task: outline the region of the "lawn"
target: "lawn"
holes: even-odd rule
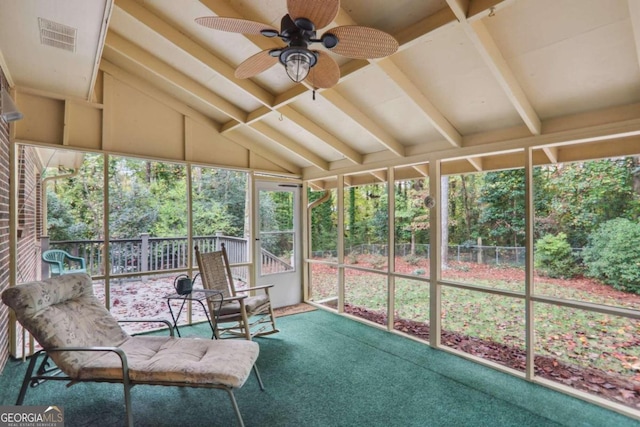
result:
[[[601,394],[632,406],[636,406],[640,384],[640,321],[536,302],[534,306],[535,351],[537,371],[565,384]],[[525,305],[522,299],[444,286],[442,293],[442,343],[522,371],[525,367]],[[617,291],[594,280],[583,278],[568,280],[552,279],[536,276],[534,280],[536,295],[636,309],[640,309],[640,296]],[[386,326],[387,282],[385,275],[350,269],[345,272],[345,302],[347,311]],[[395,280],[395,328],[423,339],[428,339],[429,301],[429,283],[398,276]],[[486,287],[524,293],[524,270],[519,268],[481,265],[471,263],[453,263],[443,273],[443,279]],[[337,295],[335,267],[313,264],[313,297]],[[428,275],[428,260],[407,262],[399,258],[396,262],[396,271],[408,274]],[[357,264],[360,268],[368,265],[364,256]]]

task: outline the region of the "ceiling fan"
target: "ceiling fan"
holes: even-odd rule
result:
[[[340,76],[339,66],[331,56],[322,50],[313,50],[308,47],[318,42],[329,51],[351,58],[362,59],[385,57],[394,53],[398,48],[398,42],[390,35],[383,31],[368,27],[352,25],[335,27],[327,31],[318,38],[315,31],[330,24],[336,17],[340,8],[340,0],[287,0],[288,14],[282,17],[280,31],[270,25],[248,20],[236,18],[210,16],[195,18],[196,23],[209,28],[230,32],[264,36],[271,38],[279,38],[286,43],[285,47],[262,51],[250,57],[240,64],[234,73],[237,78],[250,78],[266,70],[279,62],[284,66],[289,77],[296,83],[305,80],[315,88],[330,88],[338,83]]]

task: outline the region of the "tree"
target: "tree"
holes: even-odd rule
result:
[[[396,239],[398,243],[409,241],[411,246],[411,255],[416,255],[416,244],[421,243],[429,243],[429,238],[428,231],[430,227],[429,218],[429,212],[424,203],[425,198],[429,195],[428,179],[417,179],[419,180],[404,181],[397,184],[396,199]]]
[[[248,230],[246,220],[248,216],[246,211],[247,195],[247,173],[208,168],[194,168],[192,173],[193,189],[192,201],[193,207],[193,234],[199,236],[212,235],[217,232],[221,232],[226,235],[241,237],[246,237]]]
[[[480,202],[484,205],[479,221],[486,227],[488,238],[485,242],[491,245],[506,246],[524,246],[525,196],[524,171],[520,169],[486,173],[484,184],[481,190]]]
[[[78,173],[72,176],[52,181],[47,185],[47,208],[48,234],[51,240],[64,240],[99,239],[103,238],[103,208],[104,204],[103,193],[103,165],[102,156],[86,154],[83,162]],[[58,170],[54,172],[48,170],[43,174],[43,178],[59,175],[68,175],[72,170]]]
[[[311,233],[312,251],[335,251],[337,248],[337,219],[335,209],[335,192],[330,192],[328,199],[314,208],[311,212]],[[313,202],[321,198],[324,194],[324,192],[308,190],[308,195],[309,201]]]
[[[637,218],[640,213],[640,203],[638,195],[634,189],[634,172],[636,168],[636,162],[632,157],[558,165],[552,172],[548,189],[553,195],[551,214],[557,224],[558,230],[566,233],[570,244],[574,247],[581,247],[587,244],[589,234],[597,229],[599,225],[609,220],[620,217],[631,219]]]

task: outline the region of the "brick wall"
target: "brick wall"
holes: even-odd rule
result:
[[[23,146],[17,146],[18,167],[18,198],[11,203],[17,203],[18,217],[17,266],[16,281],[19,283],[39,278],[40,266],[40,236],[39,229],[41,225],[40,192],[40,174],[42,166],[34,148]],[[9,215],[10,194],[9,187],[10,169],[9,140],[9,124],[0,119],[0,293],[9,286],[9,271],[10,265],[9,250],[10,246]],[[0,372],[4,367],[10,354],[10,335],[9,308],[0,302]],[[0,69],[0,85],[8,91],[8,84],[4,75]],[[20,332],[15,336],[22,336]]]
[[[9,286],[9,125],[0,118],[0,293]],[[0,302],[0,370],[3,369],[7,361],[9,353],[9,316],[8,307]],[[4,88],[8,90],[8,86],[5,76],[0,68],[0,87]]]
[[[39,241],[40,235],[38,229],[40,222],[36,217],[41,210],[37,207],[40,202],[40,165],[35,149],[27,146],[17,146],[18,162],[18,229],[19,235],[17,249],[17,264],[18,268],[16,279],[18,283],[39,279],[40,265],[40,245]]]

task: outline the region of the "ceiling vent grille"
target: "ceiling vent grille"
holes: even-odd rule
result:
[[[68,51],[75,52],[76,48],[76,37],[77,29],[42,18],[38,18],[40,33],[40,38],[41,44],[50,46]]]

